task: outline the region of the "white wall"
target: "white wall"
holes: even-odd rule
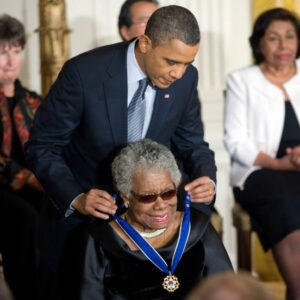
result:
[[[38,92],[42,91],[41,90],[40,85],[40,77],[39,44],[38,33],[33,32],[39,27],[39,13],[38,0],[0,0],[0,14],[5,13],[17,18],[19,20],[24,24],[27,36],[27,43],[25,47],[23,63],[20,77],[22,81],[23,85]]]
[[[223,130],[223,92],[225,88],[225,77],[228,72],[251,63],[251,57],[248,43],[251,27],[251,0],[159,0],[161,5],[175,4],[184,6],[194,13],[199,23],[202,36],[200,50],[194,64],[199,70],[199,90],[203,108],[202,115],[205,125],[205,136],[211,147],[215,152],[218,171],[217,198],[216,206],[223,218],[224,242],[234,265],[236,265],[236,249],[235,233],[231,223],[231,209],[233,202],[231,190],[229,186],[229,159],[222,142]],[[71,57],[97,46],[120,41],[117,28],[117,17],[123,0],[66,0],[68,26],[72,31],[70,38]],[[24,23],[28,36],[28,41],[24,54],[24,63],[21,74],[21,81],[29,88],[40,92],[40,76],[38,35],[35,31],[38,27],[39,22],[38,9],[38,0],[0,0],[0,13],[5,12],[19,19]]]

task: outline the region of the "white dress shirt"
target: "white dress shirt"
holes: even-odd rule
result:
[[[138,39],[129,44],[127,55],[127,85],[128,89],[127,98],[127,108],[132,100],[134,94],[138,88],[139,84],[139,81],[147,76],[143,72],[139,66],[135,56],[135,52],[134,51],[136,42]],[[154,100],[155,102],[156,91],[154,87],[148,85],[145,94],[146,107],[144,124],[143,127],[142,137],[145,137],[150,124],[151,119],[153,110]]]

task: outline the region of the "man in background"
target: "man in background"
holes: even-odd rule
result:
[[[120,35],[123,41],[128,41],[135,37],[137,37],[143,34],[145,30],[148,20],[153,13],[153,12],[157,10],[159,5],[158,1],[154,0],[126,0],[123,4],[120,11],[118,24],[119,30]]]

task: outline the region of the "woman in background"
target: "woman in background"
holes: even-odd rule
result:
[[[253,228],[257,232],[265,250],[271,248],[280,271],[287,286],[287,299],[300,299],[300,160],[300,72],[300,61],[296,59],[299,55],[300,27],[297,17],[287,10],[280,8],[276,8],[261,14],[255,22],[250,42],[255,60],[254,65],[232,73],[228,76],[225,112],[225,144],[233,161],[231,173],[231,184],[233,185],[235,198],[250,214]]]
[[[17,20],[7,15],[1,15],[0,20],[0,252],[2,256],[4,272],[5,277],[16,299],[34,299],[36,272],[36,245],[38,225],[38,211],[41,205],[42,195],[42,188],[33,173],[27,168],[24,155],[24,144],[27,140],[34,114],[42,99],[37,94],[26,89],[17,78],[22,64],[22,54],[25,44],[25,34],[23,25]]]

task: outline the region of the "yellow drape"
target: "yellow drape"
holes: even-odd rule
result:
[[[254,21],[257,17],[259,15],[263,12],[270,9],[278,7],[282,7],[294,12],[299,16],[300,16],[300,0],[253,0],[253,5],[252,3],[253,9],[252,8],[253,14],[253,19]]]

